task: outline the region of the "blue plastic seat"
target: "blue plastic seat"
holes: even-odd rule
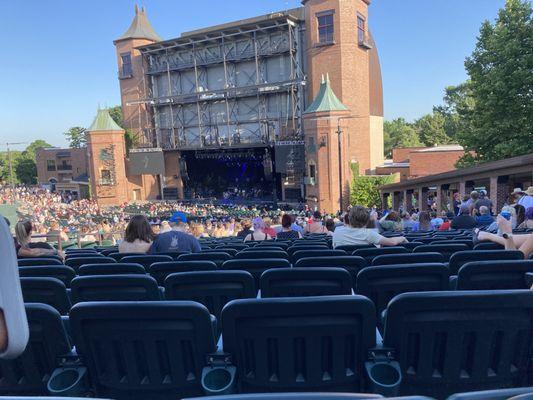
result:
[[[477,244],[473,247],[473,250],[504,250],[505,248],[506,247],[498,243],[490,242],[482,242]]]
[[[150,266],[149,271],[150,275],[158,282],[159,286],[164,286],[164,282],[168,275],[175,273],[201,271],[212,271],[217,270],[217,266],[216,262],[203,260],[204,261],[178,261],[155,263]]]
[[[533,345],[533,292],[528,290],[511,290],[507,291],[462,291],[407,293],[396,296],[388,305],[383,345],[395,352],[395,357],[400,363],[403,377],[399,393],[404,395],[415,394],[432,396],[439,399],[460,392],[518,386],[526,379]]]
[[[372,244],[368,244],[364,245],[340,245],[334,248],[337,250],[342,250],[346,251],[348,254],[352,254],[355,251],[361,249],[372,248],[376,248],[376,246]]]
[[[256,289],[253,276],[249,272],[243,271],[231,271],[205,271],[174,273],[166,277],[164,284],[166,300],[186,300],[195,301],[202,304],[218,319],[224,306],[231,300],[256,297]]]
[[[479,261],[469,262],[463,265],[459,270],[457,278],[457,290],[492,290],[515,289],[528,289],[523,275],[528,272],[533,272],[533,260],[499,260],[497,261]]]
[[[154,278],[144,275],[106,275],[104,276],[81,276],[74,279],[71,284],[71,295],[73,303],[96,301],[153,301],[160,300],[161,298],[157,283]]]
[[[58,279],[64,283],[66,287],[70,287],[71,280],[76,276],[76,272],[70,267],[63,265],[44,265],[40,266],[33,266],[19,267],[19,277],[49,277]]]
[[[224,270],[242,270],[247,271],[253,275],[255,282],[255,287],[259,289],[260,283],[260,278],[263,272],[269,269],[276,268],[289,268],[291,265],[287,259],[239,259],[229,260],[223,263],[221,267]]]
[[[371,300],[361,296],[321,296],[315,297],[254,299],[236,300],[228,303],[222,312],[223,350],[232,355],[237,371],[240,393],[267,391],[359,391],[363,383],[363,365],[367,355],[367,351],[375,345],[375,310]]]
[[[383,399],[382,396],[375,394],[343,393],[307,393],[299,392],[297,393],[263,393],[243,394],[239,394],[215,396],[211,396],[192,398],[187,400],[360,400]],[[414,398],[404,398],[401,400],[417,400]],[[420,397],[419,397],[419,400],[429,399]]]
[[[40,257],[36,258],[20,258],[18,259],[18,263],[19,267],[28,266],[54,265],[64,265],[62,261],[55,257]]]
[[[351,254],[357,256],[363,257],[367,262],[370,265],[375,257],[388,254],[405,254],[411,252],[404,247],[398,246],[392,246],[394,247],[370,248],[358,249]]]
[[[296,251],[309,250],[328,250],[330,249],[327,244],[328,243],[317,243],[315,244],[303,244],[293,245],[287,248],[287,252],[290,258]]]
[[[205,253],[199,252],[201,253],[195,253],[180,255],[177,259],[177,261],[212,261],[219,266],[226,261],[232,259],[231,255],[225,252],[219,252]]]
[[[342,268],[329,267],[323,268],[282,268],[267,270],[261,275],[260,282],[261,298],[278,297],[297,297],[316,296],[349,295],[352,293],[352,278],[348,271]]]
[[[434,263],[444,263],[446,258],[440,253],[430,252],[428,253],[420,253],[398,254],[381,255],[374,258],[372,262],[372,266],[384,265],[407,264]]]
[[[153,255],[163,255],[172,257],[173,260],[176,260],[180,255],[185,254],[189,254],[190,252],[171,251],[166,251],[168,252],[160,252]]]
[[[449,281],[449,270],[444,264],[434,263],[426,264],[398,265],[385,265],[377,267],[371,267],[362,269],[357,276],[355,292],[372,300],[376,308],[377,316],[377,320],[380,321],[382,313],[386,308],[389,302],[392,298],[399,294],[409,292],[434,291],[442,291],[448,289]]]
[[[461,393],[454,394],[447,398],[447,400],[516,400],[521,400],[516,397],[525,394],[531,394],[533,397],[533,387],[521,387],[517,388],[512,388],[492,390],[484,391],[480,391]]]
[[[413,250],[413,253],[421,253],[436,252],[441,253],[444,257],[446,262],[448,262],[452,254],[459,251],[467,251],[471,249],[465,244],[457,243],[451,243],[451,242],[447,244],[435,244],[421,245],[417,247]]]
[[[169,262],[174,261],[172,257],[168,255],[139,255],[135,256],[128,256],[121,258],[120,263],[133,263],[140,264],[144,266],[145,270],[149,270],[150,265],[157,262]]]
[[[125,399],[178,398],[202,394],[200,382],[202,370],[206,362],[206,356],[216,349],[210,313],[203,305],[193,302],[158,301],[160,302],[104,302],[78,303],[71,309],[70,318],[76,349],[88,367],[91,380],[97,397]]]
[[[47,394],[46,388],[47,382],[54,369],[58,367],[61,357],[69,355],[71,351],[71,346],[60,315],[53,307],[43,304],[29,303],[25,305],[30,335],[28,345],[22,355],[13,360],[0,360],[0,394],[19,395],[43,395]]]
[[[78,272],[78,276],[105,275],[135,274],[140,274],[142,275],[147,273],[145,269],[141,264],[133,263],[121,263],[99,264],[86,264],[79,267]]]
[[[234,259],[263,259],[267,258],[282,259],[289,259],[288,253],[281,249],[276,249],[270,250],[270,249],[254,247],[253,249],[249,249],[241,251],[242,252],[237,253]]]
[[[116,260],[117,262],[121,262],[122,258],[130,256],[139,256],[146,255],[145,253],[135,252],[127,252],[121,253],[117,251],[109,254],[107,256],[112,258]]]
[[[472,250],[468,251],[455,252],[450,259],[449,263],[450,273],[452,275],[457,275],[459,270],[465,263],[475,261],[505,260],[524,260],[524,255],[520,251],[504,250]]]
[[[302,258],[317,257],[330,257],[332,258],[340,256],[345,256],[349,255],[343,250],[323,249],[306,249],[304,250],[300,250],[296,251],[292,254],[291,259],[293,263],[297,263],[298,260]]]
[[[357,275],[360,270],[368,265],[364,258],[357,256],[353,256],[345,255],[347,256],[325,257],[312,257],[300,258],[294,265],[294,267],[338,267],[346,269],[350,274],[352,278],[352,287],[355,287],[355,282]]]
[[[23,297],[25,303],[40,303],[49,305],[59,312],[62,315],[67,315],[71,307],[71,303],[64,283],[58,279],[49,277],[22,277],[20,280]]]
[[[90,264],[103,264],[116,263],[115,259],[108,257],[82,257],[70,259],[65,261],[65,264],[71,267],[77,272],[81,265]]]

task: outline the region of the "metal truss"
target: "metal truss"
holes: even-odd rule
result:
[[[197,149],[269,145],[278,140],[298,139],[302,137],[303,84],[305,84],[301,63],[303,55],[300,39],[301,26],[289,19],[271,21],[269,26],[262,26],[229,34],[220,33],[213,37],[179,43],[167,42],[141,48],[146,66],[146,76],[150,86],[145,91],[147,98],[140,101],[147,105],[150,117],[145,131],[145,142],[166,149]],[[281,79],[273,78],[274,73],[269,70],[269,59],[277,57],[271,64],[278,61],[289,67],[288,73]],[[269,104],[277,107],[276,116],[269,108]],[[218,82],[209,82],[216,77]]]

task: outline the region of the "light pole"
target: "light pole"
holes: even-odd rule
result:
[[[14,187],[14,183],[13,166],[11,153],[10,148],[10,146],[17,145],[27,144],[27,142],[9,142],[5,143],[2,143],[2,145],[7,147],[8,164],[9,170],[9,179],[10,185],[13,190]]]
[[[343,193],[342,170],[342,135],[343,131],[341,127],[341,120],[365,118],[364,116],[346,116],[337,118],[337,123],[338,145],[338,164],[339,186],[339,209],[342,214],[343,208]]]

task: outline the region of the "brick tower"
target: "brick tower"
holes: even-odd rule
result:
[[[130,26],[126,32],[114,41],[116,49],[121,96],[121,100],[124,124],[124,128],[130,130],[139,136],[140,140],[144,140],[144,136],[141,131],[150,126],[149,119],[150,118],[145,105],[141,102],[148,97],[147,91],[148,85],[145,81],[145,73],[141,54],[137,49],[137,47],[157,42],[162,40],[155,32],[147,18],[144,8],[139,9],[136,5],[135,8],[135,16]]]
[[[111,117],[106,109],[99,109],[96,117],[87,132],[87,145],[89,161],[89,170],[91,186],[91,194],[93,199],[97,200],[99,205],[117,205],[128,201],[128,183],[126,175],[125,156],[125,141],[124,136],[125,132]]]

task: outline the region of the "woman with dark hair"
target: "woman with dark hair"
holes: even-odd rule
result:
[[[426,211],[421,211],[418,216],[418,220],[413,227],[413,231],[429,231],[434,229],[431,225],[431,221],[430,214]]]
[[[285,240],[296,239],[301,238],[301,234],[298,232],[292,229],[292,217],[288,214],[284,214],[282,218],[282,231],[277,233],[277,237],[276,235],[277,240]]]
[[[155,237],[147,218],[142,215],[137,215],[132,217],[126,228],[124,240],[118,246],[119,253],[147,253],[149,250]]]
[[[18,222],[15,227],[15,245],[18,257],[39,257],[49,255],[58,255],[58,252],[51,246],[47,243],[42,242],[36,243],[31,242],[33,227],[31,221],[27,220]]]
[[[513,206],[516,212],[516,225],[517,227],[523,223],[526,219],[526,211],[525,207],[519,204],[518,204],[513,205]]]

